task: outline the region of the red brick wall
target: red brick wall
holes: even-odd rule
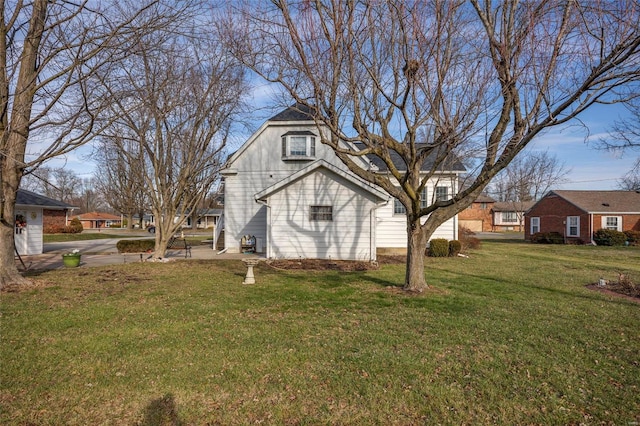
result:
[[[553,195],[541,199],[525,216],[525,240],[530,240],[531,236],[530,217],[540,217],[540,232],[557,232],[564,236],[566,233],[566,224],[567,216],[580,216],[580,234],[578,238],[567,238],[567,240],[580,240],[588,242],[591,238],[589,227],[590,225],[589,215],[560,197]]]
[[[594,231],[602,228],[602,216],[622,216],[622,231],[633,230],[640,231],[640,215],[633,215],[611,214],[607,214],[603,215],[594,215]]]
[[[458,220],[482,220],[482,232],[492,232],[492,222],[491,209],[492,203],[485,203],[486,208],[482,209],[482,203],[477,203],[473,202],[469,208],[465,209],[458,213]]]
[[[51,210],[43,209],[43,229],[44,233],[48,233],[46,231],[52,227],[59,228],[65,227],[66,223],[66,210]]]
[[[593,224],[591,222],[591,218],[589,214],[584,212],[560,197],[553,195],[544,198],[531,209],[525,217],[525,240],[530,240],[530,217],[540,217],[540,232],[558,232],[564,236],[566,232],[566,221],[567,216],[580,216],[580,236],[577,238],[567,238],[567,241],[576,241],[580,240],[586,243],[591,241],[593,232],[602,228],[602,216],[622,216],[623,230],[640,230],[640,215],[623,215],[619,214],[593,215]],[[594,229],[589,229],[592,225]]]

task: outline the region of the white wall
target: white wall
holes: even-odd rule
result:
[[[377,248],[407,248],[406,214],[394,214],[394,201],[392,198],[388,204],[378,210],[376,219],[377,225]],[[440,226],[432,236],[431,239],[438,238],[444,238],[450,240],[457,239],[457,217],[450,219]],[[453,179],[433,178],[427,184],[427,197],[432,203],[435,198],[434,192],[436,186],[445,186],[449,188],[449,194],[453,194],[456,189]],[[425,223],[427,217],[421,219],[421,223]]]
[[[20,231],[22,232],[14,234],[16,247],[20,255],[33,255],[42,254],[43,250],[43,229],[42,208],[20,208],[18,205],[15,210],[16,215],[21,214],[27,219],[27,226]]]
[[[305,126],[295,122],[272,122],[269,126],[263,127],[257,134],[252,136],[241,155],[233,162],[229,170],[223,172],[225,179],[224,193],[225,215],[225,246],[230,253],[240,252],[240,241],[243,235],[252,235],[266,242],[266,207],[255,202],[253,195],[275,184],[301,169],[309,165],[312,161],[291,161],[282,159],[281,136],[290,131],[303,131],[307,130],[319,135],[317,127],[311,126]],[[346,170],[331,148],[321,143],[317,138],[316,143],[316,160],[323,159],[336,166]]]
[[[372,219],[376,206],[373,196],[350,182],[324,169],[321,169],[289,185],[271,196],[268,200],[270,211],[268,216],[271,226],[271,232],[267,239],[267,256],[275,258],[329,258],[349,260],[375,260],[375,230],[372,226]],[[311,205],[332,206],[333,221],[310,221],[310,209]]]

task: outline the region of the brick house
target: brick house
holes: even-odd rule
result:
[[[87,212],[73,217],[79,219],[84,229],[97,229],[110,227],[113,225],[120,226],[122,222],[122,218],[118,216],[107,213],[99,212]]]
[[[492,210],[493,206],[497,201],[487,195],[480,195],[469,207],[458,213],[459,227],[468,229],[474,232],[493,232],[493,223]]]
[[[588,243],[592,241],[593,232],[603,228],[621,231],[632,230],[640,230],[640,192],[634,191],[592,191],[556,190],[548,193],[525,213],[525,240],[530,240],[532,235],[538,232],[558,232],[565,238],[565,242]]]

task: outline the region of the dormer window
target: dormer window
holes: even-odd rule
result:
[[[316,135],[309,131],[292,131],[284,134],[281,139],[282,143],[282,158],[285,160],[306,160],[315,159],[316,151]]]

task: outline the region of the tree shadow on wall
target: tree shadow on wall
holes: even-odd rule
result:
[[[179,418],[174,398],[172,394],[166,394],[163,397],[153,400],[146,406],[143,419],[139,424],[139,426],[183,426],[184,423]]]

